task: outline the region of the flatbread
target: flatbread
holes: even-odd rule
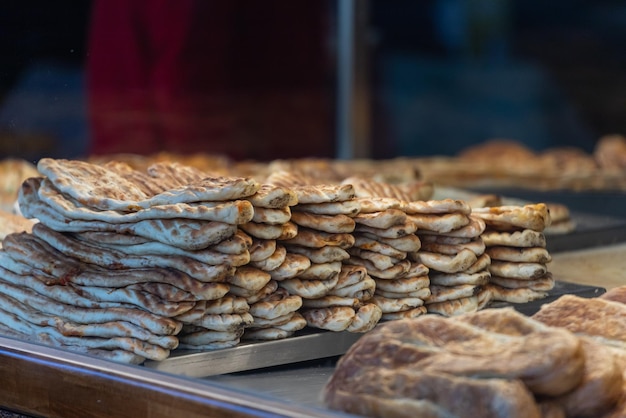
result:
[[[313,248],[320,248],[324,246],[337,246],[344,249],[352,247],[356,238],[351,234],[345,233],[330,233],[312,230],[307,228],[299,228],[296,236],[292,238],[283,240],[282,244],[289,245],[298,245]]]
[[[548,292],[553,289],[555,285],[555,281],[550,273],[546,273],[544,276],[536,279],[528,280],[524,280],[494,276],[491,276],[490,283],[506,288],[512,289],[523,288],[527,288],[536,291]]]
[[[286,289],[291,294],[300,296],[303,298],[313,299],[326,296],[331,289],[335,286],[338,280],[337,275],[327,280],[320,280],[308,279],[304,280],[297,278],[283,280],[279,282],[279,286]]]
[[[353,247],[347,250],[351,256],[358,257],[370,261],[376,268],[380,270],[384,270],[392,267],[399,262],[402,261],[385,255],[374,252]]]
[[[356,236],[363,237],[380,242],[384,244],[388,245],[397,250],[405,253],[417,251],[421,248],[421,243],[420,239],[417,235],[413,234],[409,234],[405,236],[397,238],[388,238],[382,237],[372,233],[360,233],[354,235]]]
[[[394,198],[382,197],[357,197],[356,199],[360,205],[360,209],[359,213],[366,214],[385,211],[392,209],[400,209],[403,203],[403,202],[399,200]]]
[[[361,209],[358,199],[353,199],[344,201],[306,204],[300,203],[291,209],[294,211],[300,211],[317,214],[332,215],[343,214],[349,216],[353,216],[359,213]]]
[[[461,213],[449,213],[445,214],[415,214],[407,215],[407,218],[416,224],[418,229],[421,231],[425,230],[444,234],[461,228],[469,224],[470,222],[468,215]]]
[[[529,229],[540,232],[550,225],[551,222],[549,210],[545,203],[538,203],[521,206],[504,206],[485,208],[475,208],[472,213],[473,216],[480,217],[491,228],[500,231],[511,231]]]
[[[297,234],[298,230],[297,226],[293,222],[288,222],[284,224],[276,225],[265,224],[263,223],[249,222],[238,226],[245,232],[255,238],[268,240],[273,239],[288,239],[293,237]]]
[[[466,201],[447,198],[446,199],[421,201],[417,200],[413,201],[403,202],[401,209],[408,214],[438,214],[442,215],[445,214],[458,213],[468,215],[472,212],[472,208]]]
[[[313,263],[305,270],[296,276],[300,279],[305,280],[311,279],[312,280],[327,280],[336,277],[342,269],[342,264],[339,260],[334,262],[317,264]]]
[[[372,277],[384,279],[396,279],[406,277],[411,267],[411,262],[408,260],[404,260],[399,262],[392,267],[388,269],[381,270],[376,268],[373,263],[368,260],[353,256],[349,259],[344,261],[344,263],[354,265],[364,266]]]
[[[454,255],[458,253],[464,249],[468,249],[472,251],[477,256],[482,255],[485,251],[486,247],[480,236],[466,243],[460,244],[443,244],[428,242],[422,242],[422,246],[421,250],[428,252],[431,252],[449,255]]]
[[[375,212],[370,212],[366,213],[362,212],[354,216],[353,218],[356,223],[375,228],[389,228],[395,225],[401,225],[405,223],[407,218],[406,213],[398,209],[386,209],[386,210]]]
[[[420,298],[415,297],[393,298],[384,297],[380,295],[376,294],[370,301],[375,304],[381,309],[382,313],[399,312],[404,311],[418,307],[424,305],[424,300]]]
[[[485,231],[481,236],[487,247],[499,246],[522,247],[526,248],[533,247],[537,247],[546,248],[546,239],[544,233],[527,229],[524,230],[511,232],[491,231]]]
[[[460,298],[427,304],[426,307],[429,313],[433,313],[448,317],[460,315],[478,311],[478,296],[469,296]]]
[[[429,269],[447,273],[453,273],[465,271],[473,264],[477,261],[477,257],[474,252],[468,249],[464,249],[454,255],[447,255],[422,251],[415,252],[410,254],[410,258],[416,262],[426,265]]]
[[[307,320],[307,325],[314,328],[325,329],[331,331],[342,331],[347,329],[353,321],[356,316],[356,313],[354,309],[349,307],[328,307],[324,308],[306,309],[302,311],[302,316]]]
[[[544,247],[522,247],[518,248],[514,247],[498,246],[491,246],[486,251],[493,261],[494,260],[529,263],[538,263],[545,264],[551,262],[552,258],[549,252]]]
[[[272,255],[260,261],[250,261],[249,266],[255,267],[264,271],[269,271],[277,269],[285,260],[287,255],[287,251],[285,247],[281,245],[277,245],[276,249]]]
[[[403,311],[383,313],[380,320],[387,321],[403,319],[412,318],[416,318],[427,313],[427,309],[426,306],[421,306],[414,308]]]
[[[361,301],[357,298],[353,297],[345,297],[334,295],[327,295],[322,297],[313,299],[303,299],[303,309],[314,308],[322,308],[338,306],[342,306],[356,308],[361,305]]]
[[[257,223],[261,223],[273,225],[278,225],[283,224],[291,220],[291,210],[289,206],[285,206],[280,208],[272,208],[254,207],[253,212],[253,216],[247,220]]]
[[[290,295],[285,289],[279,288],[273,293],[259,301],[251,305],[249,311],[251,315],[256,318],[262,318],[271,319],[297,311],[302,305],[302,298],[296,295]]]
[[[325,246],[318,248],[313,248],[296,245],[286,245],[287,251],[295,254],[299,254],[307,257],[313,263],[325,263],[337,261],[342,261],[347,259],[351,256],[347,251],[337,246]]]
[[[260,187],[259,183],[250,178],[207,177],[198,182],[150,196],[135,184],[127,180],[113,171],[84,161],[41,158],[37,165],[37,169],[43,176],[47,176],[56,188],[63,193],[69,195],[84,206],[102,210],[109,210],[132,211],[157,205],[209,201],[237,200],[255,194]]]
[[[341,185],[331,184],[319,184],[315,185],[293,186],[292,190],[296,193],[299,204],[315,204],[333,202],[341,202],[353,199],[356,195],[353,186],[348,184]]]
[[[256,262],[264,260],[271,256],[276,250],[277,245],[276,240],[270,239],[270,240],[255,238],[253,238],[252,243],[249,249],[250,258],[250,262]]]
[[[355,233],[367,233],[372,234],[378,237],[391,239],[400,238],[408,235],[413,234],[417,231],[417,225],[412,221],[407,219],[407,221],[402,224],[395,225],[388,228],[375,228],[360,224],[357,224],[355,228]]]
[[[310,259],[305,256],[287,252],[285,259],[285,261],[277,268],[268,272],[273,280],[280,281],[293,278],[297,276],[310,267],[311,263]]]
[[[262,184],[253,195],[246,197],[246,200],[249,200],[255,208],[260,208],[281,209],[287,206],[293,206],[298,203],[296,194],[288,188],[267,184]]]
[[[237,268],[234,274],[227,278],[228,283],[256,292],[260,290],[272,279],[271,275],[267,272],[252,266],[242,266]]]
[[[370,303],[365,303],[356,310],[356,315],[346,330],[349,332],[358,333],[364,333],[373,329],[382,317],[382,311],[376,304]]]
[[[471,274],[479,273],[484,271],[488,271],[488,269],[491,264],[491,259],[487,253],[484,253],[478,257],[475,263],[462,272],[464,273]]]
[[[527,288],[521,288],[511,289],[489,283],[491,284],[484,286],[490,291],[493,301],[502,301],[512,303],[527,303],[536,300],[544,299],[548,296],[548,292],[542,291],[537,291]]]
[[[503,261],[491,259],[489,270],[492,276],[498,276],[507,278],[528,279],[536,279],[544,276],[547,272],[547,268],[545,264],[537,263],[515,262]]]
[[[433,285],[444,286],[455,286],[468,284],[470,285],[481,286],[486,284],[489,282],[491,275],[488,271],[484,271],[471,274],[462,272],[456,273],[432,273],[429,275],[430,281]]]
[[[441,235],[451,237],[471,238],[475,238],[482,235],[485,230],[486,226],[485,222],[481,219],[472,215],[469,215],[470,220],[469,224],[457,229],[447,232],[443,233],[435,231],[431,231],[427,229],[423,229],[418,231],[418,236],[431,235]]]
[[[299,211],[295,211],[292,213],[291,220],[297,225],[311,229],[332,233],[350,233],[354,231],[355,225],[355,221],[351,217],[342,214],[334,215],[327,215],[315,214]]]
[[[374,252],[401,260],[407,258],[407,252],[399,250],[390,245],[378,240],[371,238],[365,234],[355,234],[355,242],[353,248],[358,248],[360,249]],[[417,245],[410,247],[413,248],[418,248],[415,251],[419,250],[419,239],[416,240]]]
[[[459,299],[474,296],[480,291],[481,287],[479,286],[469,284],[452,286],[446,286],[430,285],[431,294],[425,301],[426,305],[433,303]]]
[[[376,279],[376,289],[390,292],[401,293],[406,293],[416,291],[421,289],[428,288],[430,284],[430,280],[428,274],[423,276],[413,277],[407,277],[393,280],[381,279]]]
[[[418,298],[424,300],[428,298],[431,293],[430,289],[428,287],[412,291],[397,293],[379,289],[376,290],[375,295],[378,296],[390,299]]]

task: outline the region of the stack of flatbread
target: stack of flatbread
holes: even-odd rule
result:
[[[481,236],[486,226],[481,219],[471,216],[471,208],[466,201],[447,199],[408,203],[405,209],[410,219],[418,225],[418,235],[422,243],[419,251],[410,253],[409,257],[416,262],[426,265],[429,269],[431,295],[425,301],[428,312],[449,316],[475,311],[484,308],[489,301],[489,294],[483,289],[489,280],[490,274],[488,270],[490,258],[485,252],[485,246]]]
[[[306,258],[309,262],[309,266],[294,277],[279,281],[279,286],[292,294],[302,296],[301,312],[310,327],[334,331],[365,332],[373,328],[380,319],[381,313],[380,309],[369,301],[376,285],[364,267],[343,264],[351,258],[349,251],[355,241],[353,234],[356,224],[353,218],[360,210],[352,185],[320,184],[318,180],[304,175],[283,171],[275,171],[266,178],[268,183],[289,188],[296,193],[298,204],[292,207],[291,221],[297,225],[297,235],[291,238],[278,241],[285,246],[287,253]]]
[[[530,301],[544,298],[554,286],[554,280],[546,265],[551,261],[551,256],[546,248],[546,240],[543,231],[550,225],[551,219],[547,206],[543,203],[520,206],[504,206],[485,208],[473,208],[472,216],[482,219],[486,225],[482,238],[486,246],[486,252],[491,258],[489,269],[491,276],[488,287],[493,301],[503,301],[513,303],[525,303]]]
[[[356,227],[354,232],[355,244],[349,251],[351,256],[345,263],[364,267],[376,283],[375,293],[372,300],[382,311],[382,320],[416,317],[425,313],[424,300],[430,296],[428,269],[424,264],[410,260],[408,254],[419,250],[422,244],[416,234],[417,226],[407,215],[404,209],[406,202],[412,199],[412,195],[401,185],[378,182],[371,179],[353,176],[345,179],[344,183],[353,185],[361,208],[359,214],[355,216]]]
[[[288,239],[296,235],[298,228],[291,220],[291,207],[297,203],[297,196],[288,188],[267,184],[263,184],[257,193],[249,199],[254,208],[254,216],[250,222],[240,225],[241,230],[250,237],[250,261],[247,266],[238,267],[235,276],[241,279],[231,282],[231,293],[244,297],[250,306],[250,313],[253,317],[253,322],[244,332],[243,339],[252,340],[270,340],[287,338],[306,326],[306,322],[298,311],[303,302],[299,295],[291,294],[278,286],[278,282],[292,278],[310,266],[310,261],[305,257],[288,253],[284,245],[280,244],[277,240]]]
[[[77,161],[42,159],[38,165],[40,176],[27,179],[20,190],[19,203],[25,216],[38,219],[31,233],[9,235],[4,241],[0,270],[2,306],[5,327],[26,338],[111,357],[118,361],[139,363],[145,359],[162,360],[175,348],[213,349],[232,346],[238,343],[243,330],[252,320],[246,300],[229,294],[230,284],[236,276],[236,268],[249,262],[249,242],[238,231],[238,225],[250,221],[253,215],[253,206],[246,198],[255,195],[261,185],[249,178],[209,177],[196,170],[174,164],[155,164],[145,172],[133,170],[125,164],[113,163],[102,166]],[[23,289],[13,289],[16,283],[30,283]]]

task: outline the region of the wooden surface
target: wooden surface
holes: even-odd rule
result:
[[[548,270],[552,272],[554,279],[559,280],[588,285],[603,287],[609,289],[619,286],[626,285],[626,243],[600,247],[584,250],[571,251],[560,253],[552,254],[553,260],[548,266]]]

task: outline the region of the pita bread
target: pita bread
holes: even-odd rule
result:
[[[286,206],[281,208],[272,208],[254,207],[253,212],[253,216],[246,222],[251,221],[256,223],[260,223],[274,225],[280,225],[289,222],[291,218],[291,210],[289,206]]]
[[[314,308],[322,308],[338,306],[342,306],[347,307],[356,308],[361,305],[361,301],[357,298],[349,297],[344,297],[332,295],[329,295],[318,298],[312,299],[303,299],[303,309]]]
[[[56,188],[63,193],[70,196],[84,206],[102,210],[110,210],[133,211],[143,208],[165,204],[190,203],[208,201],[236,200],[255,194],[261,185],[250,178],[207,177],[195,183],[168,190],[152,196],[148,194],[135,184],[107,168],[86,162],[57,159],[41,158],[37,165],[37,169],[43,176],[47,176]]]
[[[351,255],[345,250],[336,246],[324,246],[320,248],[311,248],[298,245],[286,245],[287,251],[291,253],[298,254],[305,256],[313,263],[319,264],[347,260]]]
[[[487,308],[492,299],[492,295],[491,292],[487,286],[482,286],[476,295],[478,303],[478,310],[481,310]]]
[[[418,251],[421,247],[421,242],[417,235],[411,234],[402,237],[396,238],[387,238],[376,235],[372,233],[359,233],[354,236],[364,237],[373,240],[377,241],[390,246],[395,249],[406,253],[411,252]]]
[[[293,278],[297,276],[310,267],[311,261],[305,256],[297,254],[288,253],[286,254],[285,261],[277,268],[268,272],[273,280],[280,281]]]
[[[426,265],[429,269],[447,273],[454,273],[464,271],[477,261],[477,257],[474,252],[468,249],[464,249],[454,255],[447,255],[422,251],[410,254],[410,258],[416,262]]]
[[[250,306],[244,298],[238,297],[231,295],[227,295],[215,300],[197,302],[201,307],[203,313],[214,314],[222,314],[227,313],[232,314],[234,313],[241,314],[249,311]]]
[[[396,264],[403,260],[400,260],[381,254],[374,252],[353,247],[347,250],[350,255],[356,257],[370,261],[377,269],[382,270],[392,268]]]
[[[401,225],[405,223],[407,219],[406,213],[398,209],[388,209],[383,211],[366,213],[362,212],[354,216],[354,221],[359,224],[365,225],[374,228],[389,228],[395,225]]]
[[[188,333],[182,333],[179,337],[180,342],[188,346],[201,346],[207,344],[218,342],[239,341],[239,340],[245,330],[241,328],[229,331],[218,331],[206,329],[202,329]]]
[[[354,231],[355,225],[355,221],[349,216],[340,214],[338,215],[326,215],[314,214],[298,211],[294,211],[291,218],[293,222],[299,226],[330,233],[350,233]]]
[[[375,304],[381,309],[382,313],[399,312],[404,311],[418,307],[424,305],[424,300],[420,298],[414,297],[393,298],[389,298],[376,294],[370,301]]]
[[[270,240],[254,238],[253,237],[252,244],[249,249],[250,258],[250,262],[256,262],[264,260],[271,256],[276,251],[277,245],[276,240]]]
[[[486,247],[480,236],[466,243],[462,244],[442,244],[427,242],[422,241],[422,250],[428,252],[438,253],[448,255],[454,255],[458,253],[464,249],[468,249],[472,251],[476,256],[480,256],[486,251]]]
[[[486,251],[492,260],[496,260],[526,263],[538,263],[542,264],[549,263],[552,259],[550,254],[545,248],[539,247],[520,247],[520,248],[501,246],[491,246]]]
[[[364,250],[370,251],[391,257],[401,260],[405,259],[407,256],[407,252],[398,250],[392,246],[381,241],[374,239],[370,238],[364,234],[355,234],[355,242],[353,248],[358,248]],[[415,251],[419,250],[419,245]],[[410,248],[416,248],[414,246]],[[419,238],[417,241],[419,242]]]
[[[163,204],[131,212],[124,212],[112,210],[97,210],[83,206],[78,202],[56,190],[48,179],[30,179],[37,192],[40,199],[55,211],[68,218],[77,220],[98,221],[113,223],[127,223],[150,219],[162,219],[181,218],[223,222],[233,224],[239,224],[251,221],[254,213],[252,204],[245,200],[240,200],[194,203]]]
[[[279,225],[274,225],[250,222],[238,226],[243,230],[243,231],[255,238],[268,240],[273,239],[288,239],[293,237],[297,234],[298,228],[294,223],[290,222]]]
[[[251,325],[251,327],[258,328],[268,328],[277,327],[281,325],[287,324],[293,317],[298,312],[289,312],[289,313],[279,316],[272,318],[266,318],[258,317],[254,318],[254,322]]]
[[[201,345],[197,345],[182,343],[179,344],[179,349],[190,350],[204,351],[217,350],[235,347],[239,344],[240,340],[233,340],[229,341],[223,341],[210,343]]]
[[[504,206],[485,208],[475,208],[471,215],[482,218],[490,228],[500,231],[512,231],[525,229],[529,229],[540,232],[550,225],[551,221],[547,205],[543,203],[531,204],[521,206]]]
[[[447,198],[441,200],[413,201],[403,202],[401,209],[409,215],[418,214],[437,214],[441,215],[446,214],[456,213],[468,215],[472,212],[471,206],[466,201]]]
[[[419,239],[424,243],[438,244],[453,245],[459,245],[466,244],[475,240],[480,237],[471,238],[459,237],[454,237],[442,235],[434,234],[423,234]]]
[[[463,227],[469,224],[470,220],[467,215],[460,213],[451,213],[447,214],[415,214],[407,215],[408,219],[414,222],[419,230],[426,230],[441,233],[447,233]]]
[[[411,262],[408,260],[404,260],[397,263],[391,268],[383,270],[378,269],[368,260],[353,256],[349,259],[344,261],[344,263],[354,265],[364,266],[372,277],[384,279],[398,279],[406,276],[411,267]]]
[[[330,202],[306,204],[300,203],[296,206],[292,208],[292,211],[300,211],[309,213],[329,215],[334,215],[343,214],[349,216],[353,216],[359,213],[361,209],[359,201],[355,199],[349,200],[338,202]]]
[[[506,288],[491,283],[485,286],[490,292],[493,301],[502,301],[512,303],[527,303],[536,300],[545,299],[548,295],[548,293],[544,291],[537,291],[527,288],[518,288],[514,289]]]
[[[365,267],[356,265],[351,265],[343,264],[340,272],[338,276],[338,281],[335,288],[338,289],[356,284],[370,277],[369,276]]]
[[[284,246],[278,245],[274,253],[269,257],[263,260],[259,261],[251,261],[249,264],[250,266],[258,268],[264,271],[270,271],[278,268],[286,259],[287,251]]]
[[[417,231],[417,225],[412,221],[407,219],[405,223],[397,225],[392,226],[388,228],[376,228],[370,227],[365,225],[357,224],[355,228],[355,233],[367,233],[372,234],[378,237],[392,239],[403,237],[408,235],[413,234]]]
[[[346,330],[349,332],[358,333],[364,333],[373,329],[382,317],[382,310],[376,305],[372,303],[368,303],[359,307],[356,311],[356,315]]]
[[[426,186],[424,182],[418,181],[413,182],[409,185],[400,183],[396,184],[368,179],[356,176],[351,176],[343,180],[341,184],[353,184],[357,197],[361,198],[366,197],[381,197],[394,198],[399,200],[408,201],[417,200],[423,198],[423,195],[431,195],[428,191],[424,192],[422,189]]]
[[[555,281],[550,273],[546,273],[544,276],[536,279],[528,280],[524,280],[494,276],[491,277],[490,282],[495,285],[510,289],[523,288],[527,288],[536,291],[548,292],[553,289],[555,285]]]
[[[521,231],[508,232],[492,231],[486,231],[481,235],[487,247],[501,246],[520,247],[528,248],[531,247],[537,247],[546,248],[546,240],[545,235],[541,232],[534,231],[529,229],[526,229]]]
[[[448,317],[455,316],[478,311],[478,296],[469,296],[460,298],[427,304],[426,307],[429,313],[434,313]]]
[[[419,230],[417,234],[421,236],[428,235],[441,235],[451,237],[474,238],[481,236],[485,230],[486,226],[485,222],[481,219],[472,215],[469,215],[470,220],[469,224],[457,229],[447,232],[443,233],[435,231],[431,231],[426,229]]]
[[[145,256],[133,256],[113,250],[90,245],[54,231],[39,223],[33,229],[33,234],[59,251],[83,262],[107,268],[122,269],[128,268],[167,267],[179,270],[200,281],[213,282],[222,280],[233,272],[234,267],[225,264],[215,265],[209,265],[186,257],[174,256],[149,257]]]
[[[337,246],[343,249],[349,248],[353,246],[355,240],[353,234],[343,233],[329,233],[321,231],[317,231],[306,228],[299,228],[296,236],[292,238],[284,240],[282,243],[286,245],[298,245],[311,248],[320,248],[324,246]]]
[[[538,263],[514,262],[496,260],[492,259],[489,270],[492,276],[498,276],[507,278],[528,279],[536,279],[544,276],[547,272],[547,268],[544,264]]]
[[[330,290],[335,286],[338,280],[338,276],[337,275],[327,280],[320,280],[308,279],[302,280],[298,278],[287,279],[279,282],[279,286],[286,289],[291,294],[301,296],[302,298],[311,299],[319,298],[327,295]]]
[[[312,263],[307,269],[303,271],[297,276],[299,279],[308,280],[308,279],[315,280],[327,280],[336,277],[342,269],[342,263],[338,261],[336,262],[325,263],[319,264]]]
[[[293,186],[292,189],[296,194],[299,204],[315,204],[333,202],[341,202],[351,200],[356,196],[355,191],[352,185],[344,184],[345,185],[325,184],[318,184],[316,185]]]
[[[422,315],[426,314],[427,310],[426,306],[421,306],[414,308],[403,311],[398,312],[394,312],[382,313],[381,320],[387,321],[403,319],[411,318],[415,318]]]
[[[376,287],[376,282],[369,276],[358,282],[353,284],[340,287],[335,286],[334,288],[329,291],[328,296],[337,296],[347,298],[355,298],[361,301],[365,301],[370,299],[373,295],[375,291]]]
[[[267,184],[262,184],[253,195],[246,197],[252,204],[256,208],[282,209],[288,206],[294,206],[298,203],[296,194],[288,188]]]
[[[247,340],[275,340],[287,338],[293,335],[297,331],[303,329],[307,325],[306,321],[302,315],[299,314],[291,316],[293,317],[286,323],[267,328],[248,328],[244,333],[243,338]]]
[[[297,311],[302,305],[302,298],[295,295],[291,295],[284,289],[276,289],[278,290],[259,301],[251,305],[249,311],[252,316],[256,318],[262,318],[271,319]]]
[[[430,280],[428,274],[423,276],[413,277],[407,277],[393,280],[381,279],[375,279],[376,283],[376,289],[389,292],[400,293],[405,293],[412,292],[426,288],[428,288],[430,284]]]
[[[399,200],[394,198],[382,197],[357,197],[356,199],[360,205],[360,209],[359,213],[366,214],[386,211],[392,209],[400,209],[403,203],[403,202]]]
[[[467,285],[447,286],[430,285],[431,294],[425,301],[426,305],[433,303],[447,301],[474,296],[481,290],[480,286],[465,284]]]
[[[257,302],[270,295],[278,289],[278,284],[276,280],[272,280],[260,290],[256,292],[253,292],[236,286],[230,285],[230,292],[234,295],[244,298],[249,305],[253,304]]]
[[[184,314],[177,318],[186,323],[204,328],[208,330],[221,331],[236,331],[249,326],[253,323],[254,319],[249,313],[244,313],[240,314],[206,314],[189,322],[185,321],[185,314]]]
[[[433,285],[444,286],[472,285],[477,286],[481,286],[486,284],[489,282],[491,275],[488,271],[477,272],[472,274],[459,272],[460,273],[430,273],[430,281]]]
[[[271,277],[269,273],[257,268],[250,266],[242,266],[237,268],[234,274],[227,279],[228,283],[256,292],[262,289],[271,279]]]
[[[429,288],[424,288],[413,291],[399,293],[386,291],[381,289],[376,289],[375,295],[378,296],[390,299],[418,298],[424,300],[429,297],[431,293]]]
[[[307,320],[307,325],[314,328],[325,329],[331,331],[342,331],[347,329],[353,321],[356,316],[356,312],[353,308],[341,306],[343,307],[331,307],[311,309],[306,309],[302,311],[302,316]]]
[[[476,258],[478,260],[465,270],[464,269],[463,273],[472,274],[479,273],[484,271],[488,271],[488,269],[491,263],[491,259],[487,253],[485,253]]]

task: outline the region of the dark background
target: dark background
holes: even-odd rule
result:
[[[367,38],[370,55],[373,139],[376,159],[404,155],[454,154],[465,146],[498,137],[516,139],[537,150],[553,146],[578,146],[589,152],[601,135],[626,132],[626,2],[613,0],[555,0],[548,2],[536,0],[374,0],[369,2],[370,22]],[[0,10],[0,156],[15,156],[35,159],[43,155],[71,157],[83,155],[89,147],[89,128],[85,118],[84,81],[84,59],[87,49],[90,1],[54,0],[2,1]],[[285,119],[285,113],[276,112],[261,122],[271,127]],[[272,130],[260,125],[259,141],[269,141]],[[334,31],[329,31],[327,38],[322,40],[332,54]],[[323,131],[333,136],[333,126]],[[334,115],[335,109],[328,106],[329,115]],[[331,1],[329,10],[335,11],[335,3]]]

